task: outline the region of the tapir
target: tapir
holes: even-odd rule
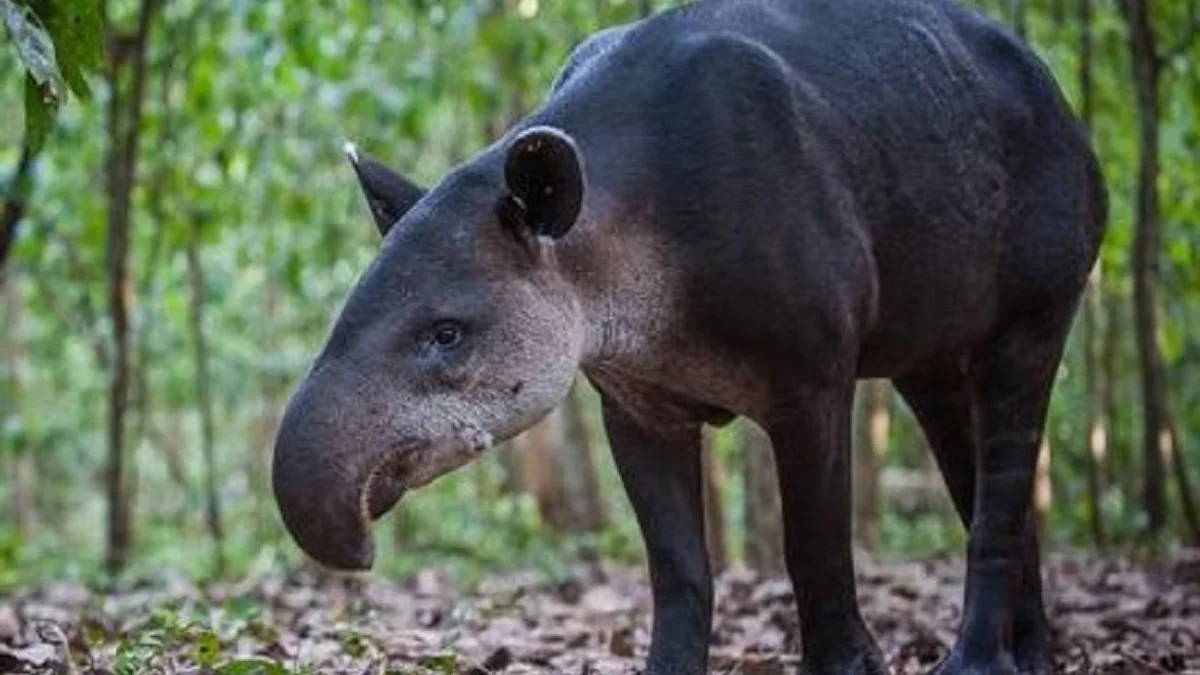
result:
[[[805,669],[817,674],[885,673],[887,668],[857,605],[851,541],[851,408],[857,379],[888,377],[919,420],[968,534],[962,620],[956,642],[935,670],[945,675],[1050,673],[1052,652],[1030,502],[1040,438],[1064,343],[1106,228],[1108,192],[1091,143],[1044,62],[1000,24],[950,0],[703,0],[603,30],[574,47],[541,103],[499,138],[427,190],[357,151],[350,157],[383,244],[346,299],[319,355],[290,399],[277,436],[272,469],[275,498],[289,533],[308,555],[335,569],[366,569],[373,563],[370,524],[409,491],[465,464],[537,422],[563,400],[579,370],[597,387],[612,455],[643,535],[654,606],[648,673],[703,673],[707,668],[713,592],[702,521],[701,430],[743,416],[755,420],[771,438],[782,499],[787,569],[796,596]]]

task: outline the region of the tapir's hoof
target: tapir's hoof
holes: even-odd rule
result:
[[[1012,655],[1006,652],[1001,653],[988,658],[978,658],[967,655],[955,648],[948,657],[932,670],[931,675],[1021,675],[1017,669]]]
[[[1039,652],[1035,654],[1019,654],[1016,660],[1016,664],[1018,675],[1052,675],[1054,672],[1052,656],[1047,652]]]
[[[1017,670],[1020,675],[1052,675],[1054,671],[1052,648],[1046,635],[1031,636],[1023,642],[1018,638],[1014,656]]]
[[[811,664],[805,663],[802,669],[803,675],[889,675],[889,671],[881,655],[876,648],[861,652],[844,661],[833,663]]]

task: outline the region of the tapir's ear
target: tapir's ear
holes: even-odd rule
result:
[[[563,131],[545,126],[535,126],[518,134],[509,147],[505,164],[505,181],[509,194],[502,199],[501,208],[508,220],[517,220],[512,225],[526,227],[533,234],[557,238],[566,234],[576,222],[582,206],[584,187],[584,175],[580,155],[574,141]]]
[[[344,150],[356,173],[373,217],[381,235],[386,235],[393,225],[415,205],[425,193],[424,189],[410,182],[382,164],[359,152],[354,144],[346,143]]]

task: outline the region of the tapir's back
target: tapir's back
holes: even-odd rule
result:
[[[689,258],[693,288],[704,290],[694,312],[704,327],[761,351],[796,349],[796,336],[820,314],[864,316],[862,371],[878,375],[983,336],[1001,314],[1041,303],[1091,266],[1103,219],[1103,198],[1093,157],[1050,75],[1032,52],[997,24],[947,0],[703,0],[585,44],[565,70],[548,114],[580,136],[605,187],[637,201],[653,202],[657,228]],[[747,295],[760,297],[779,310],[767,318],[745,307]],[[571,125],[581,116],[594,122]]]

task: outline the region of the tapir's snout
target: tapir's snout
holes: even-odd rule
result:
[[[301,549],[317,561],[332,568],[344,570],[366,570],[373,565],[374,549],[370,533],[370,523],[390,510],[409,488],[416,488],[464,464],[491,445],[491,438],[485,432],[468,430],[433,440],[404,433],[403,425],[385,416],[370,417],[356,413],[357,406],[340,402],[327,385],[310,377],[292,397],[279,429],[274,450],[272,477],[274,493],[284,524]]]
[[[277,434],[273,458],[272,479],[275,498],[286,527],[301,549],[321,563],[336,569],[353,570],[369,569],[373,563],[374,549],[368,530],[371,514],[364,507],[364,494],[375,463],[380,463],[382,448],[353,447],[362,439],[344,429],[342,415],[338,415],[331,400],[323,400],[312,382],[305,382],[290,401]]]

